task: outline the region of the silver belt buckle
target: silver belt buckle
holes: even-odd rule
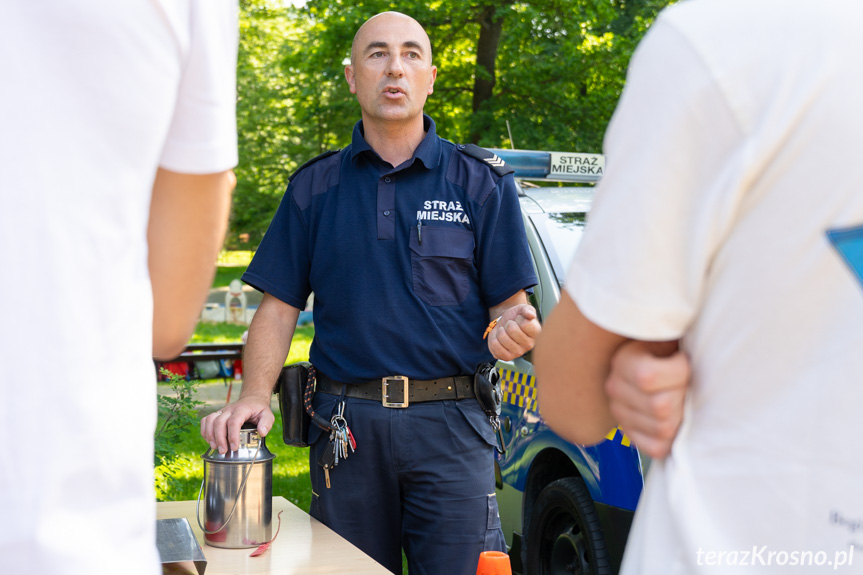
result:
[[[389,408],[407,408],[409,405],[409,379],[405,376],[397,375],[382,378],[382,406]],[[401,382],[403,389],[403,402],[388,402],[389,390],[389,386],[392,384],[397,384]]]

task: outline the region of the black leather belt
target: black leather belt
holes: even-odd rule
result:
[[[340,396],[344,384],[348,397],[381,401],[383,406],[393,408],[406,408],[412,403],[443,400],[474,398],[473,376],[457,376],[441,378],[433,380],[412,380],[404,376],[388,376],[381,379],[357,384],[345,384],[334,380],[317,371],[315,391]]]

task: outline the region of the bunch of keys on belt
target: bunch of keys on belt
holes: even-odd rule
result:
[[[326,487],[329,489],[331,486],[329,473],[330,469],[334,469],[338,464],[340,459],[347,459],[349,454],[354,452],[356,448],[356,442],[352,433],[344,417],[345,403],[343,400],[339,405],[337,413],[333,415],[330,422],[331,426],[331,431],[328,444],[321,455],[318,462],[324,470]]]

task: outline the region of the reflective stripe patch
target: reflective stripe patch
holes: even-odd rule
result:
[[[613,442],[617,439],[619,439],[619,443],[628,448],[631,444],[630,438],[617,427],[611,430],[604,438]]]
[[[501,378],[501,385],[503,396],[503,401],[521,408],[526,408],[530,411],[537,412],[536,401],[535,377],[526,374],[508,370],[499,370]]]
[[[535,378],[524,373],[499,369],[501,380],[501,386],[504,402],[537,413]],[[605,438],[610,441],[618,443],[625,447],[631,447],[631,439],[617,427],[609,432]]]

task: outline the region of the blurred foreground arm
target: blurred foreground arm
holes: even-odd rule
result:
[[[563,291],[560,301],[546,321],[533,356],[538,385],[538,400],[541,413],[550,426],[560,435],[570,441],[581,444],[592,444],[600,442],[616,424],[609,407],[609,401],[604,389],[604,384],[609,374],[613,355],[628,339],[598,327],[585,317],[567,293]]]
[[[153,357],[158,358],[172,358],[181,353],[194,329],[214,276],[216,259],[223,243],[228,221],[232,193],[236,180],[232,171],[201,175],[179,173],[159,168],[154,182],[147,236],[149,248],[148,260],[154,300],[153,339]]]
[[[685,356],[677,351],[677,342],[646,342],[634,341],[599,327],[584,316],[569,295],[564,292],[560,302],[546,322],[538,342],[534,357],[539,385],[538,399],[541,412],[551,427],[564,438],[579,444],[594,444],[600,442],[613,427],[620,426],[640,449],[652,457],[666,456],[682,419],[684,395],[689,378],[689,365]]]

